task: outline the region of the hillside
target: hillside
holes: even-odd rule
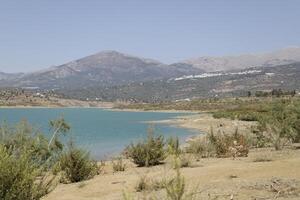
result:
[[[300,62],[300,47],[282,49],[274,52],[261,54],[247,54],[238,56],[212,57],[201,57],[180,62],[168,65],[155,60],[136,57],[115,51],[103,51],[96,54],[92,55],[57,66],[48,68],[48,69],[25,74],[21,73],[12,74],[0,73],[0,87],[31,87],[43,89],[80,89],[96,87],[107,87],[125,85],[145,82],[169,79],[180,77],[186,75],[199,75],[205,72],[209,72],[241,70],[253,67],[270,67]]]
[[[239,71],[222,72],[214,73],[209,73],[191,76],[184,76],[175,78],[139,83],[134,83],[121,86],[107,87],[95,87],[77,90],[61,90],[57,92],[65,95],[70,98],[85,99],[85,98],[102,100],[107,101],[114,101],[118,100],[122,101],[141,102],[149,102],[170,101],[183,100],[195,98],[218,97],[245,96],[249,90],[253,92],[263,90],[281,89],[288,90],[300,90],[300,63],[293,63],[295,64],[282,65],[271,67],[259,67],[251,68]]]
[[[54,89],[57,93],[67,98],[74,98],[82,100],[122,101],[141,102],[149,102],[182,100],[196,98],[214,97],[235,96],[245,95],[246,91],[268,90],[277,89],[299,90],[300,84],[298,78],[300,75],[299,65],[300,61],[300,48],[293,47],[263,54],[247,54],[239,56],[221,57],[202,57],[168,65],[155,60],[136,57],[115,51],[105,51],[76,60],[62,65],[49,68],[48,69],[26,74],[21,73],[11,74],[0,72],[0,87],[30,88],[31,89],[50,90]]]
[[[19,78],[25,74],[21,73],[8,73],[0,72],[0,81],[3,81],[14,80],[18,78]]]

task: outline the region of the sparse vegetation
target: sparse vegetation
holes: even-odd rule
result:
[[[178,137],[171,137],[167,139],[167,143],[168,153],[171,155],[178,155],[183,151],[180,148],[180,143]]]
[[[141,175],[136,185],[135,189],[137,192],[141,192],[146,190],[150,190],[151,189],[150,180],[149,181],[146,175],[142,175],[142,177]]]
[[[138,165],[140,167],[146,166],[147,167],[160,164],[165,158],[166,157],[166,153],[164,139],[162,136],[154,136],[154,132],[153,128],[149,128],[148,131],[148,135],[146,140],[129,145],[125,150],[125,154],[130,158],[132,159],[134,163]]]
[[[99,173],[99,168],[97,165],[96,161],[91,160],[89,153],[81,149],[75,147],[73,143],[71,142],[67,151],[62,154],[60,161],[60,167],[62,171],[62,182],[67,182],[65,183],[72,182],[70,183],[83,181],[89,179],[93,177]]]
[[[236,130],[234,134],[227,134],[220,131],[216,134],[211,129],[211,133],[205,136],[199,138],[190,142],[190,144],[187,148],[187,152],[195,154],[201,157],[244,157],[248,155],[249,149],[249,144],[245,136],[241,134],[239,134],[237,130]]]
[[[53,131],[53,136],[50,141],[39,131],[30,126],[26,121],[22,121],[14,126],[10,126],[4,123],[0,127],[1,132],[0,139],[0,199],[7,200],[37,200],[49,193],[56,185],[56,176],[63,174],[62,178],[68,182],[78,182],[93,177],[98,171],[97,163],[90,160],[88,153],[71,145],[67,151],[64,150],[64,144],[59,141],[58,133],[67,133],[70,127],[64,119],[60,118],[59,120],[54,120],[49,123]]]
[[[26,199],[31,200],[35,200],[39,199],[50,192],[55,186],[55,176],[51,173],[51,169],[57,164],[57,156],[60,152],[60,148],[54,145],[51,150],[47,148],[48,140],[38,131],[33,129],[26,121],[23,121],[14,126],[9,126],[6,124],[1,124],[0,149],[0,199],[7,200],[21,200]]]
[[[123,157],[119,157],[112,159],[111,163],[112,162],[113,171],[116,172],[121,171],[125,171],[126,166],[122,158]]]
[[[39,199],[50,192],[55,187],[54,177],[50,178],[45,170],[46,162],[41,165],[34,160],[30,151],[23,151],[17,152],[11,149],[7,149],[4,145],[0,144],[0,199],[7,200],[34,200]]]

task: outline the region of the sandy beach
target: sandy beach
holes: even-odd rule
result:
[[[187,183],[187,187],[191,190],[198,189],[201,199],[230,199],[230,198],[242,200],[257,199],[299,199],[300,191],[300,150],[295,150],[287,149],[280,151],[275,151],[271,148],[263,148],[261,149],[251,149],[248,157],[235,159],[229,158],[207,158],[193,161],[193,167],[185,168],[180,169]],[[111,161],[107,161],[103,169],[101,174],[90,180],[81,183],[69,184],[59,184],[57,188],[44,199],[47,200],[91,200],[95,199],[112,200],[116,200],[123,199],[123,192],[129,193],[136,197],[135,199],[142,199],[158,193],[156,192],[135,192],[135,187],[141,176],[146,176],[151,181],[172,176],[173,171],[169,159],[162,165],[149,168],[142,167],[140,169],[127,159],[125,172],[113,173]],[[235,127],[239,127],[239,131],[246,133],[255,122],[247,122],[223,119],[214,119],[211,114],[205,113],[187,116],[159,122],[197,130],[206,133],[212,129],[217,130],[221,128],[226,132],[231,132],[235,130]],[[256,162],[267,157],[268,161]],[[284,191],[289,189],[289,194]],[[271,187],[279,188],[276,190]]]
[[[256,122],[243,121],[226,119],[225,118],[217,119],[213,118],[212,114],[204,112],[200,113],[198,111],[198,114],[192,115],[182,116],[172,119],[158,121],[148,122],[149,123],[164,123],[172,125],[182,127],[180,128],[192,129],[196,131],[196,132],[199,131],[199,134],[204,135],[202,134],[208,133],[212,130],[217,133],[220,129],[221,130],[225,133],[229,133],[230,134],[236,131],[237,128],[240,133],[242,133],[246,134],[250,132],[251,128],[251,127],[256,125]],[[189,140],[189,138],[186,139]]]

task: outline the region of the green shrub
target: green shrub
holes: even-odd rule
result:
[[[234,120],[235,118],[235,117],[234,113],[233,113],[226,111],[217,111],[219,112],[214,112],[213,115],[213,117],[217,119],[224,118],[228,118]]]
[[[195,155],[198,159],[200,158],[204,158],[213,157],[215,154],[215,147],[211,144],[207,138],[208,137],[200,137],[202,138],[198,138],[189,142],[189,144],[186,149],[187,154],[188,153],[191,153]]]
[[[258,115],[257,117],[256,113],[246,113],[238,115],[238,119],[242,121],[258,121]]]
[[[135,187],[136,192],[141,192],[147,190],[149,190],[151,187],[150,182],[147,177],[148,176],[144,175],[140,177]]]
[[[53,131],[52,136],[48,144],[48,149],[59,148],[61,147],[61,143],[57,140],[59,134],[63,134],[64,135],[69,132],[71,128],[68,123],[67,123],[63,117],[62,117],[55,120],[51,120],[49,123],[49,125],[52,131]]]
[[[67,151],[63,153],[63,154],[60,160],[60,166],[63,173],[63,178],[62,176],[63,182],[78,182],[86,180],[91,178],[98,174],[99,170],[99,169],[96,162],[90,159],[89,153],[81,149],[76,148],[71,142]]]
[[[184,197],[186,185],[184,177],[182,176],[179,170],[178,168],[176,171],[176,176],[172,179],[167,182],[166,181],[165,188],[167,195],[167,199],[174,200],[180,200],[184,199]]]
[[[241,134],[239,134],[237,130],[236,130],[234,134],[226,134],[219,131],[216,135],[211,129],[211,132],[208,134],[189,143],[189,147],[188,145],[187,150],[188,153],[192,153],[200,156],[201,157],[219,157],[242,156],[247,156],[249,151],[249,142],[245,136]]]
[[[180,145],[178,137],[169,137],[167,141],[168,153],[172,155],[178,155],[183,151],[180,149]]]
[[[242,156],[240,157],[248,156],[249,148],[247,141],[244,135],[238,133],[238,130],[236,129],[235,133],[231,135],[232,134],[225,134],[221,133],[215,134],[212,132],[208,135],[209,140],[214,147],[215,145],[216,155],[217,157]]]
[[[45,162],[50,158],[53,153],[47,149],[47,145],[48,141],[43,135],[42,133],[35,129],[27,123],[28,122],[24,120],[13,126],[9,126],[5,123],[0,126],[2,134],[1,133],[0,140],[0,144],[1,144],[6,147],[9,151],[14,152],[21,152],[26,151],[31,154],[32,159],[36,160],[38,162]]]
[[[0,199],[5,200],[35,200],[39,199],[49,193],[54,187],[53,178],[47,177],[44,166],[37,163],[32,159],[32,152],[22,151],[12,154],[12,151],[7,149],[4,145],[0,144]]]
[[[164,148],[164,138],[161,136],[154,136],[153,131],[153,129],[149,129],[148,132],[148,136],[146,140],[139,142],[138,143],[129,145],[125,150],[127,156],[132,159],[134,163],[138,165],[140,167],[146,166],[147,167],[160,164],[165,158],[166,156],[166,152]]]
[[[125,171],[126,166],[123,161],[122,157],[117,157],[119,158],[115,158],[111,161],[112,163],[113,171],[116,172],[121,171]]]
[[[175,176],[170,179],[165,179],[164,181],[163,188],[165,189],[166,193],[166,199],[171,200],[188,200],[199,199],[198,194],[202,192],[196,192],[197,188],[195,186],[195,191],[193,192],[188,191],[187,188],[184,176],[181,175],[180,168],[180,163],[177,163],[177,166],[175,163]]]
[[[36,130],[24,120],[14,126],[10,126],[4,123],[0,127],[1,130],[0,141],[0,198],[5,200],[10,199],[22,199],[34,200],[39,199],[51,191],[55,185],[54,183],[55,175],[51,174],[52,169],[56,166],[63,146],[58,140],[57,137],[54,141],[54,145],[50,150],[48,147],[48,140],[40,131]]]

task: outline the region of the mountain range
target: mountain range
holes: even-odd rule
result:
[[[208,72],[226,72],[239,71],[250,68],[257,67],[270,67],[287,65],[293,63],[300,62],[300,48],[296,47],[291,47],[269,53],[259,54],[246,54],[238,56],[210,57],[202,57],[189,59],[173,64],[165,64],[156,60],[141,58],[125,54],[115,51],[104,51],[68,63],[31,73],[20,73],[14,74],[0,73],[0,87],[31,87],[45,89],[51,89],[68,90],[90,88],[119,86],[131,84],[131,85],[150,82],[164,81],[184,77],[195,77]]]
[[[52,88],[77,88],[97,86],[120,85],[135,82],[139,82],[155,80],[175,77],[185,75],[202,73],[203,70],[196,68],[189,64],[184,63],[180,64],[167,65],[154,60],[135,57],[114,51],[104,51],[99,53],[76,60],[59,66],[52,67],[48,69],[26,74],[16,74],[14,79],[10,78],[7,74],[3,75],[2,82],[0,82],[2,86],[27,87]]]
[[[259,91],[270,91],[274,89],[288,91],[296,90],[298,93],[300,90],[300,62],[296,63],[282,65],[270,67],[255,67],[242,70],[238,70],[223,72],[217,72],[205,73],[198,75],[192,75],[179,77],[166,80],[159,80],[140,83],[131,83],[126,85],[106,87],[93,87],[85,89],[58,90],[57,92],[65,97],[85,100],[86,98],[107,101],[119,101],[142,102],[154,103],[168,101],[183,101],[200,98],[230,97],[247,96],[249,91],[253,94]]]

